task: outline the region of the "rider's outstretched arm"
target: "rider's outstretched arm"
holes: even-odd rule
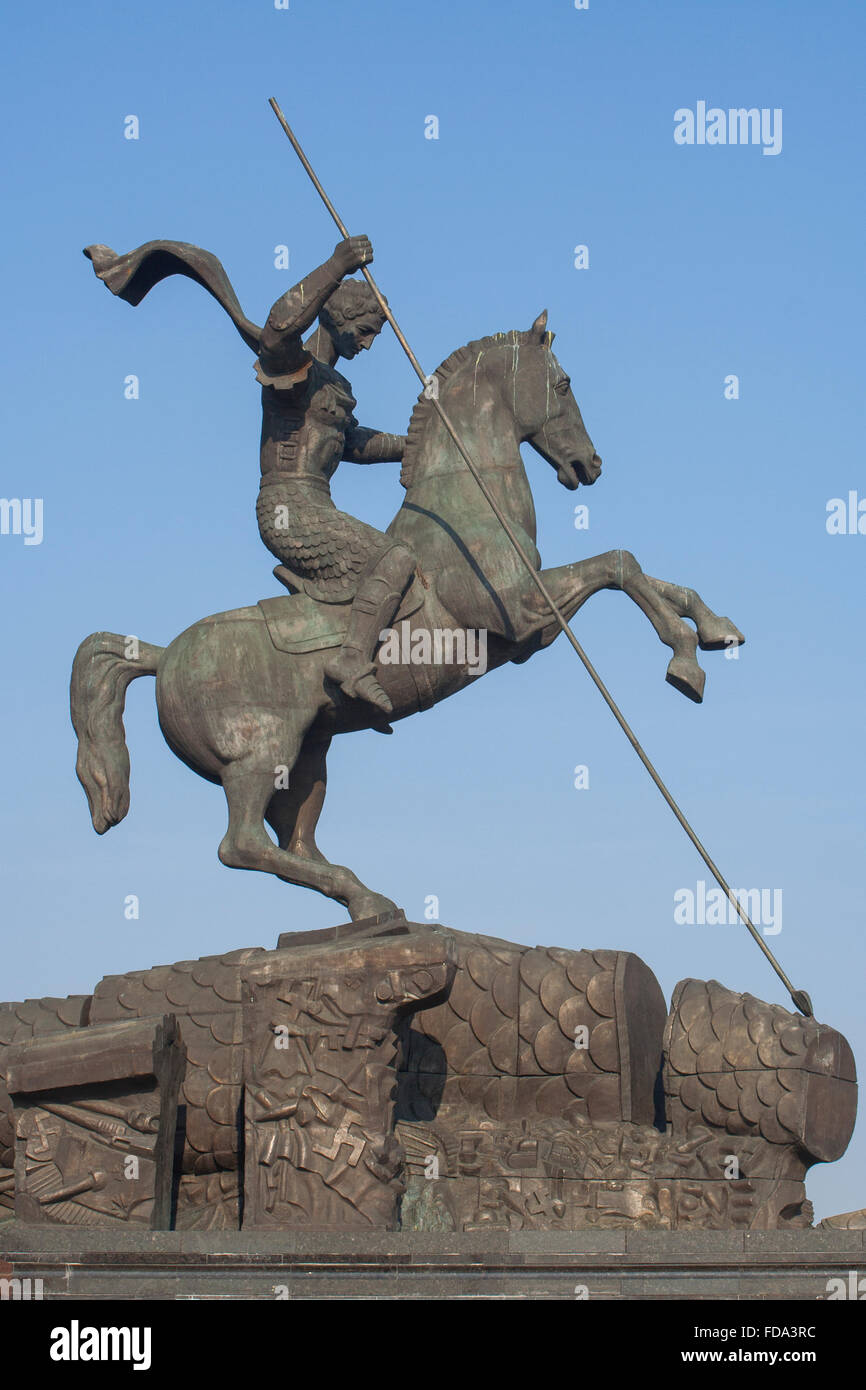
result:
[[[260,338],[260,358],[263,367],[269,374],[276,375],[293,371],[310,359],[302,344],[302,336],[316,319],[324,303],[344,278],[372,259],[372,247],[366,236],[348,238],[338,244],[330,258],[286,293],[273,305]]]
[[[342,455],[343,461],[364,464],[398,461],[402,460],[406,440],[405,436],[382,432],[359,426],[353,418],[346,433],[344,451]]]

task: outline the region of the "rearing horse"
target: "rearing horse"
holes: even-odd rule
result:
[[[126,687],[139,675],[154,674],[160,726],[170,747],[193,771],[224,788],[230,819],[218,853],[225,866],[268,872],[342,902],[354,920],[394,909],[393,902],[365,886],[350,869],[328,862],[315,844],[315,829],[325,798],[327,752],[333,735],[383,725],[368,703],[350,699],[323,674],[328,650],[343,639],[349,605],[325,605],[297,593],[201,619],[164,649],[108,632],[90,635],[76,653],[71,680],[71,713],[79,744],[77,768],[98,834],[120,822],[129,807],[129,760],[122,721]],[[405,638],[400,660],[378,660],[377,677],[393,703],[393,721],[430,707],[470,683],[479,672],[467,655],[466,634],[487,631],[487,669],[525,660],[552,642],[560,630],[447,433],[429,397],[436,392],[495,498],[537,568],[535,512],[519,446],[526,441],[553,466],[566,489],[592,484],[602,470],[565,373],[553,354],[544,313],[528,329],[485,337],[457,350],[440,366],[416,406],[410,423],[402,473],[407,495],[388,532],[408,545],[419,559],[418,571],[395,620]],[[693,590],[647,577],[631,553],[619,550],[541,572],[549,591],[567,620],[599,589],[621,589],[639,605],[672,653],[667,680],[691,699],[701,701],[705,676],[695,658],[696,646],[713,651],[745,640],[729,620],[712,613]],[[464,637],[451,647],[458,660],[420,663],[412,655],[436,631]]]

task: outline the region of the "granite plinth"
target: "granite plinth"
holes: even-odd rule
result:
[[[606,1230],[572,1233],[523,1232],[366,1234],[358,1232],[134,1232],[33,1228],[10,1222],[0,1225],[0,1260],[8,1277],[41,1279],[44,1299],[142,1300],[394,1299],[407,1300],[475,1299],[730,1300],[826,1300],[829,1280],[866,1277],[866,1231],[739,1232],[677,1232]]]

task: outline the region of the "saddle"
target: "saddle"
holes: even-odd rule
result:
[[[325,602],[300,591],[293,594],[266,598],[258,602],[274,647],[287,654],[304,654],[341,646],[347,630],[351,605],[351,597],[338,602]],[[399,609],[393,620],[395,624],[414,613],[423,605],[427,591],[416,574],[404,596]],[[277,566],[274,572],[283,583],[288,582],[277,573],[283,566]]]

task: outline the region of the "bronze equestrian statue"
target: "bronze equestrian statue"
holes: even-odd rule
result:
[[[343,902],[354,920],[394,910],[391,900],[365,886],[349,868],[329,863],[314,842],[326,788],[326,755],[333,735],[386,725],[450,697],[477,677],[479,667],[467,659],[467,634],[486,633],[487,669],[525,660],[551,643],[560,631],[434,410],[430,394],[437,393],[499,505],[539,571],[533,501],[519,446],[526,441],[553,467],[567,490],[594,483],[602,468],[541,313],[529,329],[486,336],[452,352],[417,400],[405,440],[357,427],[349,384],[333,369],[335,361],[369,345],[382,325],[381,310],[342,277],[373,255],[367,238],[349,238],[321,268],[276,303],[263,330],[246,318],[221,265],[211,254],[183,243],[154,242],[122,258],[101,245],[86,249],[97,273],[114,292],[135,305],[161,278],[180,272],[202,284],[220,302],[257,358],[257,374],[263,385],[262,489],[257,513],[264,541],[281,562],[275,571],[294,593],[201,619],[164,649],[142,642],[132,656],[122,635],[95,632],[81,644],[72,670],[71,711],[79,742],[78,769],[98,834],[121,821],[129,805],[129,764],[122,719],[126,686],[139,675],[155,674],[160,727],[171,748],[189,767],[225,790],[230,821],[218,855],[227,866],[268,872]],[[600,589],[621,589],[641,608],[672,653],[666,679],[690,699],[701,701],[705,678],[695,650],[719,650],[745,639],[729,620],[711,612],[694,590],[646,576],[631,553],[617,550],[540,573],[566,620]],[[405,498],[385,536],[336,510],[327,483],[341,458],[365,462],[401,457]],[[390,622],[400,623],[401,659],[373,660]],[[430,633],[450,634],[452,659],[430,659]],[[319,314],[319,330],[302,346],[300,336]]]

